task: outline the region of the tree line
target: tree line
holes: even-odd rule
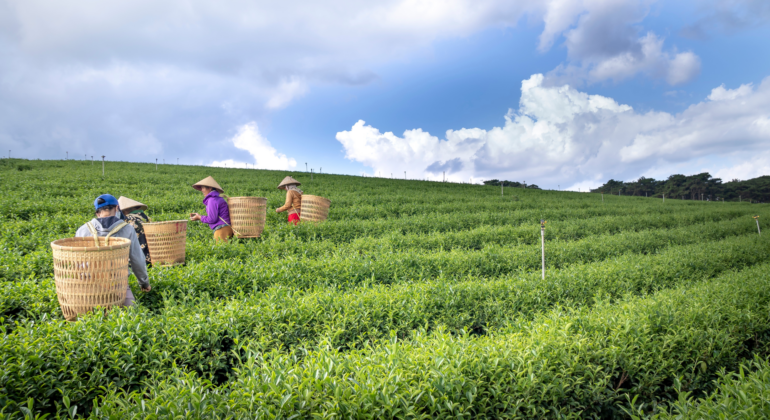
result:
[[[717,200],[734,201],[770,202],[770,176],[763,176],[747,180],[734,179],[723,183],[721,178],[714,178],[707,172],[689,176],[678,174],[669,176],[667,180],[658,180],[651,178],[642,177],[635,181],[625,182],[611,179],[600,187],[590,191],[599,193],[628,195],[632,196],[663,197],[677,199],[713,201]]]
[[[520,183],[515,181],[493,179],[489,180],[483,181],[484,185],[499,186],[502,184],[505,187],[523,188],[532,189],[541,189],[537,185],[533,184]]]

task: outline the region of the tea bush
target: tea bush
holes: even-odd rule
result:
[[[431,418],[602,417],[663,415],[662,407],[707,395],[716,380],[756,355],[767,355],[767,240],[757,234],[752,215],[770,216],[764,205],[651,199],[507,188],[502,198],[498,187],[315,174],[313,180],[294,172],[306,192],[332,199],[330,218],[326,223],[293,226],[271,209],[283,204],[284,194],[275,187],[287,173],[281,172],[107,162],[104,178],[99,165],[81,161],[52,162],[0,161],[0,316],[3,338],[0,342],[0,418],[69,417],[119,418],[134,417],[350,417]],[[136,307],[89,315],[74,324],[63,321],[55,294],[50,241],[70,236],[93,215],[92,198],[106,192],[146,202],[153,220],[185,219],[190,212],[203,210],[202,196],[189,185],[212,174],[231,196],[262,196],[268,198],[267,226],[262,238],[215,244],[206,225],[189,223],[186,266],[149,269],[153,291],[144,295],[135,288]],[[545,281],[540,278],[539,219],[548,219]]]

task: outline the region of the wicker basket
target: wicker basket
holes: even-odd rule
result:
[[[151,263],[155,266],[172,266],[184,264],[185,260],[185,252],[187,228],[187,220],[177,220],[171,221],[147,223],[143,224],[148,247],[150,253]]]
[[[54,275],[57,295],[64,317],[69,321],[75,321],[79,314],[83,314],[98,306],[105,308],[123,304],[128,286],[129,268],[129,256],[131,241],[124,238],[110,238],[108,243],[106,237],[99,237],[99,247],[95,246],[94,237],[77,237],[57,240],[51,243],[53,253]]]
[[[303,194],[301,202],[300,221],[320,222],[326,220],[328,217],[329,209],[331,201],[323,197]]]
[[[228,203],[231,225],[237,238],[256,238],[260,236],[264,229],[266,220],[267,199],[262,197],[229,197]]]

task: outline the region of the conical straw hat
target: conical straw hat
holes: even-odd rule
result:
[[[285,189],[285,186],[293,184],[300,185],[302,184],[291,176],[286,176],[277,188],[280,189]]]
[[[126,210],[147,210],[148,206],[144,204],[129,198],[122,196],[120,196],[118,200],[119,206],[121,211]]]
[[[220,193],[224,193],[223,189],[220,186],[214,179],[213,177],[209,176],[208,177],[204,179],[193,185],[193,188],[200,191],[202,186],[210,187],[214,189]]]

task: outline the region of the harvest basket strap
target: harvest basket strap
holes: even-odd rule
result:
[[[91,222],[90,221],[86,223],[86,225],[91,233],[92,233],[95,243],[95,244],[97,248],[99,247],[98,234],[95,228]]]
[[[122,221],[122,222],[109,232],[107,236],[106,237],[106,242],[109,246],[109,240],[111,236],[119,231],[124,227],[128,225],[127,221]]]
[[[230,226],[232,230],[233,230],[236,235],[241,236],[241,234],[234,229],[231,224],[230,224],[225,221],[220,217],[218,218],[228,226]]]

